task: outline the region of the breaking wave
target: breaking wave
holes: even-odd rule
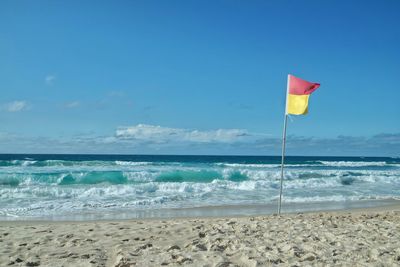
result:
[[[133,210],[142,209],[196,207],[215,205],[264,204],[277,200],[279,189],[280,171],[279,158],[275,158],[269,162],[241,158],[237,163],[229,159],[225,162],[220,159],[204,160],[157,160],[153,157],[135,161],[118,159],[102,160],[73,160],[51,159],[39,160],[33,157],[19,160],[12,159],[0,160],[0,216],[32,216],[55,215],[85,211],[97,212],[124,209]],[[291,203],[303,203],[321,201],[349,201],[369,199],[391,199],[400,197],[400,162],[395,160],[323,160],[298,159],[289,161],[285,168],[284,183],[285,201]]]
[[[327,166],[342,167],[361,167],[374,166],[378,166],[393,165],[388,163],[384,161],[318,161],[323,165]]]

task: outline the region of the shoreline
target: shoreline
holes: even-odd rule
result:
[[[159,220],[188,219],[215,218],[250,217],[251,216],[267,216],[276,215],[276,203],[272,204],[258,204],[230,205],[210,206],[183,208],[174,208],[120,211],[119,210],[109,211],[105,214],[99,213],[88,213],[59,216],[46,216],[33,218],[27,217],[0,217],[0,225],[6,222],[94,222],[107,221],[105,222],[118,221],[143,220]],[[308,213],[331,212],[347,212],[368,211],[391,210],[400,210],[400,200],[394,199],[388,200],[365,200],[341,202],[321,202],[299,203],[283,203],[282,210],[282,215],[289,214]]]

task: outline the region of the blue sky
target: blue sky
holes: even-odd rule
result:
[[[320,82],[321,86],[310,98],[309,115],[293,117],[288,126],[288,153],[295,155],[359,155],[400,156],[400,92],[397,81],[400,70],[400,1],[230,1],[0,1],[0,153],[68,153],[233,154],[278,155],[280,151],[287,73],[292,74],[310,81]]]

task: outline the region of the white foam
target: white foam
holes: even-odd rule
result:
[[[214,165],[225,167],[243,168],[276,168],[281,166],[278,164],[250,164],[232,163],[217,163]]]
[[[382,161],[378,162],[374,162],[358,161],[317,161],[320,163],[326,166],[341,167],[357,167],[376,166],[385,166],[386,164],[386,162]]]
[[[358,200],[360,200],[360,198],[356,196],[349,196],[337,195],[333,195],[331,196],[313,196],[307,197],[303,196],[301,197],[293,197],[287,196],[284,198],[284,202],[287,203],[301,203],[320,202],[325,202],[332,201],[337,202],[353,200],[353,201]]]
[[[12,159],[11,164],[18,166],[23,166],[23,167],[31,165],[37,162],[38,161],[30,160],[13,160]]]
[[[387,200],[398,199],[392,195],[371,195],[367,196],[359,195],[349,195],[351,196],[338,195],[322,196],[316,195],[318,196],[300,197],[293,197],[287,196],[284,198],[284,202],[287,203],[302,203],[323,202],[342,202],[349,201],[370,200]]]
[[[158,173],[146,171],[134,171],[136,172],[130,171],[126,171],[124,172],[123,173],[124,177],[125,177],[131,182],[150,182],[154,180],[158,174]]]
[[[153,163],[151,162],[141,162],[125,161],[115,161],[116,166],[117,165],[126,166],[143,166],[150,165]]]
[[[29,161],[23,167],[20,161],[18,166],[5,166],[0,168],[0,179],[15,179],[19,181],[18,186],[0,186],[0,216],[20,216],[25,215],[77,213],[82,210],[96,211],[123,208],[135,209],[146,208],[184,207],[249,203],[268,203],[277,197],[279,190],[280,171],[278,164],[182,163],[163,163],[118,161],[100,162],[81,162],[65,165],[54,162],[46,166],[34,166]],[[324,201],[348,201],[366,199],[383,199],[400,197],[400,170],[396,168],[360,168],[354,169],[350,167],[391,166],[385,162],[321,161],[317,164],[289,164],[284,174],[285,202],[302,203]],[[129,180],[127,184],[101,184],[57,185],[65,176],[70,174],[78,180],[87,172],[120,171]],[[202,172],[218,172],[223,179],[216,179],[211,182],[155,182],[160,175],[177,171]],[[236,172],[242,174],[244,181],[234,181],[230,180]],[[309,165],[311,168],[301,168]]]

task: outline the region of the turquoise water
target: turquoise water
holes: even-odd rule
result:
[[[0,219],[66,218],[84,214],[98,215],[115,214],[123,213],[125,217],[134,216],[136,212],[215,206],[250,205],[275,205],[279,191],[280,157],[188,156],[137,156],[97,155],[0,155]],[[366,200],[385,200],[400,199],[400,159],[396,158],[318,157],[288,157],[286,161],[284,189],[284,204],[306,205],[308,203],[331,203],[335,205]]]

